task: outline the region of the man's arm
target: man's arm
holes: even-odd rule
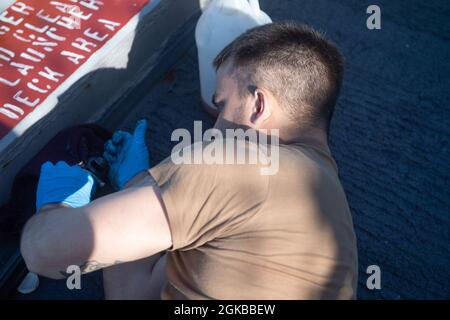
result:
[[[63,278],[69,265],[80,265],[83,272],[91,272],[118,263],[133,261],[147,257],[167,249],[172,245],[170,231],[159,189],[155,184],[151,183],[152,178],[148,175],[144,179],[142,175],[136,178],[139,182],[120,192],[101,198],[81,208],[50,208],[41,212],[28,221],[22,234],[21,251],[29,270],[38,274],[54,279]]]

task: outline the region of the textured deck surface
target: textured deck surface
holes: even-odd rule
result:
[[[372,2],[356,0],[297,0],[293,1],[261,0],[261,7],[276,20],[292,19],[302,21],[323,31],[339,45],[347,61],[345,82],[332,127],[331,142],[333,154],[339,165],[341,178],[352,210],[358,241],[360,273],[358,297],[364,299],[450,298],[450,151],[449,146],[450,122],[450,1],[377,1],[382,13],[382,30],[371,31],[366,28],[366,8]],[[204,130],[213,125],[213,121],[200,109],[196,53],[192,32],[190,48],[183,57],[160,81],[147,88],[144,94],[139,94],[139,101],[106,121],[109,127],[130,129],[138,118],[148,116],[151,124],[149,140],[152,162],[156,164],[169,154],[173,145],[170,141],[171,132],[178,127],[193,128],[193,120],[203,120]],[[89,275],[82,291],[69,293],[62,282],[43,280],[40,290],[26,298],[102,298],[99,275]],[[366,289],[366,268],[373,264],[380,266],[382,274],[382,289],[373,291]]]

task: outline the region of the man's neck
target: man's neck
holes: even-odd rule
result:
[[[287,144],[300,143],[315,146],[329,151],[328,138],[326,133],[324,130],[317,128],[295,128],[293,129],[280,129],[280,143]]]

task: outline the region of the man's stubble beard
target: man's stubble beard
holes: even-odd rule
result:
[[[225,135],[226,129],[236,129],[240,128],[245,130],[249,129],[249,126],[243,124],[247,122],[245,111],[245,107],[242,103],[238,108],[236,108],[233,114],[233,120],[230,121],[219,116],[214,127],[215,128],[219,130]]]

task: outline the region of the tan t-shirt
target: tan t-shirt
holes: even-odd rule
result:
[[[168,281],[162,293],[162,299],[350,299],[356,297],[357,267],[357,250],[352,220],[344,192],[339,181],[336,165],[329,151],[299,143],[280,145],[278,174],[262,176],[259,165],[210,165],[206,164],[176,165],[169,158],[149,171],[161,188],[172,236],[173,246],[168,252],[166,272]]]

